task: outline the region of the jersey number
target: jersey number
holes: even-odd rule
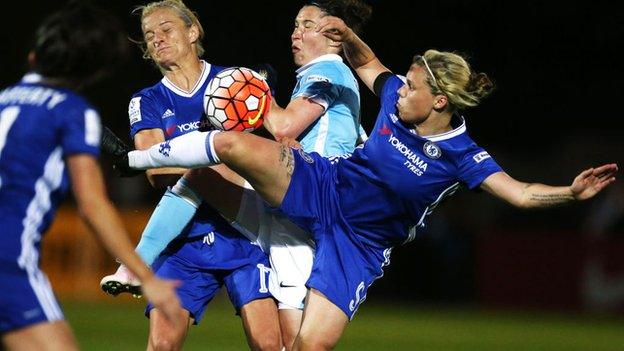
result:
[[[2,151],[6,144],[8,132],[15,121],[20,111],[20,108],[16,106],[11,106],[6,108],[0,112],[0,156],[2,155]],[[0,177],[0,187],[2,183],[2,179]]]
[[[262,293],[266,293],[269,291],[267,287],[267,275],[270,273],[271,269],[267,267],[262,264],[257,264],[257,267],[259,271],[259,277],[260,287],[259,292]]]
[[[20,108],[16,106],[11,106],[6,108],[0,112],[0,155],[6,143],[7,137],[9,130],[13,124],[17,117],[20,111]]]

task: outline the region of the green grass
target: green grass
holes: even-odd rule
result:
[[[538,313],[515,313],[502,311],[488,312],[446,308],[418,307],[366,303],[348,327],[338,346],[337,350],[485,350],[575,351],[624,350],[624,320],[615,318],[561,315]],[[143,302],[121,297],[106,303],[65,301],[63,305],[66,315],[76,334],[83,350],[141,350],[145,348],[148,330],[148,320],[143,317]],[[243,350],[247,348],[240,321],[225,298],[219,296],[209,307],[200,326],[192,327],[185,345],[185,350]]]

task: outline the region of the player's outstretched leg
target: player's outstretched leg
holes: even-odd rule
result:
[[[223,163],[247,180],[260,195],[272,206],[279,206],[286,192],[294,169],[294,159],[291,149],[274,141],[259,137],[249,133],[209,131],[210,132],[192,132],[153,146],[145,150],[136,150],[128,153],[128,167],[135,169],[144,169],[164,167],[176,167],[199,168]]]

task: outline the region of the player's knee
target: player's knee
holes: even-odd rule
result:
[[[304,333],[300,332],[297,336],[294,343],[293,348],[295,350],[332,350],[336,344],[332,342],[326,338],[320,336],[322,335]]]
[[[180,338],[172,334],[166,333],[152,333],[149,338],[150,350],[159,351],[167,351],[180,350],[182,345]]]
[[[173,323],[164,316],[164,314],[157,309],[152,309],[150,312],[150,330],[148,340],[149,350],[165,351],[174,350],[181,350],[186,336],[187,326],[189,322],[188,312],[185,310],[181,310],[180,314],[176,315],[177,322]]]
[[[234,132],[222,132],[217,134],[213,140],[213,144],[212,145],[219,158],[223,161],[234,159],[236,159],[242,155],[248,154],[254,147],[254,143],[250,139],[248,133]]]
[[[160,325],[156,325],[150,332],[149,339],[150,350],[160,351],[164,351],[181,350],[184,339],[184,331],[176,330],[178,329]]]
[[[216,153],[221,159],[227,159],[232,152],[236,145],[236,133],[232,132],[222,132],[215,135],[213,142],[213,146]]]

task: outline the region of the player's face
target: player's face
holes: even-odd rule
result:
[[[299,12],[295,19],[294,28],[291,38],[292,45],[291,45],[294,61],[297,66],[302,66],[308,63],[318,57],[332,52],[332,47],[329,45],[330,41],[322,34],[315,31],[315,27],[318,22],[325,14],[317,6],[304,6]]]
[[[418,125],[427,120],[433,109],[436,100],[436,96],[432,94],[430,87],[426,82],[428,72],[423,68],[417,65],[412,65],[406,76],[407,83],[398,90],[399,98],[397,104],[397,108],[400,119],[405,122],[411,124]]]
[[[198,39],[195,26],[188,27],[175,11],[171,9],[163,8],[155,11],[143,18],[142,23],[142,29],[148,52],[152,59],[161,67],[166,67],[177,64],[183,58],[196,56],[193,50],[194,42]]]

